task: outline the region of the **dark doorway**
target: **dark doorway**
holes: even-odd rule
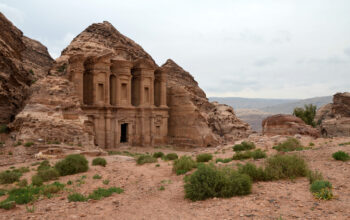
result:
[[[128,124],[126,123],[122,124],[121,125],[121,134],[120,143],[123,143],[128,142],[127,132]]]

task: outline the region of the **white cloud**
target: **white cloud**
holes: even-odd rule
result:
[[[24,13],[20,10],[16,8],[9,6],[3,3],[0,3],[0,11],[12,22],[16,25],[23,23],[24,19]]]

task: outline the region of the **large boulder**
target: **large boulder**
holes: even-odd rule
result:
[[[317,111],[316,118],[317,123],[320,127],[321,132],[323,136],[335,137],[338,136],[350,136],[350,93],[346,92],[342,93],[338,93],[333,96],[333,103],[328,104],[322,107]]]
[[[24,106],[24,102],[30,94],[30,90],[29,87],[38,79],[46,75],[51,66],[53,61],[48,52],[46,47],[36,41],[24,36],[22,32],[17,28],[0,12],[0,124],[6,124],[14,120],[16,115]]]
[[[319,131],[311,126],[306,124],[304,121],[297,117],[292,115],[278,114],[276,115],[270,116],[263,120],[262,124],[263,132],[264,135],[274,136],[275,135],[295,135],[297,134],[311,136],[316,138],[320,136]]]

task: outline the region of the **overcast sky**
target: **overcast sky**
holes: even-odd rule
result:
[[[0,0],[0,10],[27,36],[40,41],[47,47],[52,57],[57,58],[70,41],[90,24],[106,20],[113,24],[119,31],[141,45],[154,59],[161,66],[169,57],[192,74],[209,96],[232,96],[262,98],[305,98],[331,95],[337,92],[350,91],[350,0],[222,0],[218,1],[190,0],[143,0],[62,0],[58,1],[38,0]]]

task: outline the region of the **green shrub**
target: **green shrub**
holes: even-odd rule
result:
[[[14,201],[5,201],[7,200],[0,202],[0,208],[3,209],[8,210],[12,209],[16,207],[16,205]]]
[[[211,160],[212,160],[213,157],[212,154],[206,153],[202,153],[204,154],[200,154],[196,156],[196,161],[199,162],[207,162]]]
[[[324,179],[322,173],[316,170],[317,171],[313,171],[309,170],[307,176],[310,184],[311,184],[316,181],[318,180],[322,180]]]
[[[68,180],[67,183],[67,185],[72,185],[74,183],[70,180]]]
[[[343,151],[338,151],[334,153],[333,152],[332,157],[336,160],[346,161],[350,160],[350,158],[349,154]]]
[[[185,173],[191,170],[196,167],[196,163],[191,157],[187,156],[183,156],[178,159],[174,161],[173,167],[173,171],[178,175],[184,174]]]
[[[138,157],[136,161],[137,163],[137,164],[141,165],[147,163],[153,163],[157,162],[157,158],[155,158],[150,155],[142,155]]]
[[[33,176],[32,177],[32,185],[35,186],[39,186],[43,185],[43,181],[44,182],[42,178],[40,176],[36,175],[35,175]]]
[[[234,151],[243,151],[248,150],[255,149],[255,144],[252,142],[246,142],[244,140],[241,144],[237,144],[232,147]]]
[[[22,142],[18,141],[19,142],[16,142],[14,146],[18,146],[22,145]]]
[[[120,194],[120,193],[124,192],[124,190],[120,188],[112,187],[108,189],[99,188],[96,190],[94,190],[90,195],[89,193],[88,199],[100,200],[101,199],[105,197],[109,197],[110,196],[114,193]]]
[[[311,147],[316,145],[312,142],[310,142],[309,145]]]
[[[30,147],[35,144],[32,142],[27,142],[23,145],[26,147]]]
[[[217,158],[216,161],[217,164],[219,162],[224,163],[228,163],[232,161],[232,158],[227,158],[223,159],[221,158]]]
[[[301,145],[300,141],[294,138],[288,138],[287,140],[273,147],[273,149],[277,150],[278,151],[288,152],[291,151],[298,151],[306,149]]]
[[[317,180],[313,182],[310,187],[310,191],[313,193],[319,192],[322,190],[320,189],[327,188],[332,188],[332,186],[330,182],[328,181],[321,180]]]
[[[102,179],[102,176],[101,176],[97,174],[96,173],[93,177],[93,179]]]
[[[10,131],[10,130],[6,124],[1,124],[0,127],[0,133],[9,133]]]
[[[45,185],[43,188],[42,193],[48,197],[51,197],[51,195],[56,193],[60,191],[64,188],[64,184],[62,184],[58,182],[55,182],[49,185]]]
[[[340,143],[339,146],[343,146],[350,145],[350,142],[346,142],[344,143]]]
[[[9,170],[5,171],[4,171],[0,173],[0,184],[10,184],[15,182],[19,180],[19,179],[22,175],[22,173],[16,171],[12,171]]]
[[[158,158],[160,158],[164,156],[164,153],[162,152],[155,152],[153,155],[153,157]]]
[[[53,180],[58,179],[58,178],[60,175],[58,171],[54,168],[47,168],[49,169],[45,169],[39,170],[37,175],[45,182],[51,180]]]
[[[265,170],[267,179],[273,180],[289,178],[303,177],[307,175],[308,171],[307,165],[304,159],[298,156],[294,155],[276,155],[267,159]]]
[[[87,198],[83,195],[79,193],[74,193],[69,195],[68,196],[68,201],[71,202],[83,202],[87,201]]]
[[[12,172],[18,172],[24,174],[22,173],[26,173],[30,171],[31,170],[27,167],[21,167],[17,169],[12,170],[14,171]]]
[[[251,178],[254,182],[259,181],[264,181],[268,180],[268,177],[267,177],[265,172],[263,168],[259,167],[258,169],[255,164],[249,163],[247,163],[244,165],[239,166],[238,171],[240,173],[245,174],[251,177]]]
[[[247,175],[239,173],[232,169],[226,168],[217,168],[212,165],[201,164],[195,172],[189,177],[184,186],[185,190],[185,197],[191,199],[192,201],[203,200],[214,197],[230,197],[240,195],[245,195],[250,193],[252,185],[251,179]]]
[[[58,171],[61,176],[69,175],[78,173],[85,172],[88,170],[88,162],[86,158],[82,155],[76,154],[72,155],[69,155],[64,159],[60,161],[55,164],[55,167]]]
[[[318,107],[312,104],[308,104],[310,105],[304,105],[304,108],[300,108],[300,107],[294,109],[293,114],[294,116],[298,117],[304,121],[305,123],[314,127],[315,127],[316,123],[315,125],[314,119],[316,115],[316,108]]]
[[[175,153],[170,153],[166,155],[165,154],[165,159],[168,160],[174,160],[178,159],[178,155]]]
[[[92,161],[92,165],[94,166],[98,166],[97,165],[105,167],[107,163],[105,159],[103,158],[98,157],[96,158]]]
[[[110,181],[111,180],[106,179],[108,180],[103,180],[103,183],[104,185],[108,185]]]
[[[313,193],[314,197],[318,199],[325,200],[331,200],[333,198],[332,189],[330,188],[323,188],[318,192]]]
[[[41,162],[37,169],[38,171],[47,169],[51,168],[51,166],[48,160],[45,160]]]
[[[251,152],[251,156],[254,160],[264,158],[268,157],[267,156],[265,152],[264,152],[260,149],[257,149]]]
[[[165,188],[166,187],[162,186],[158,189],[161,191],[165,190]]]

